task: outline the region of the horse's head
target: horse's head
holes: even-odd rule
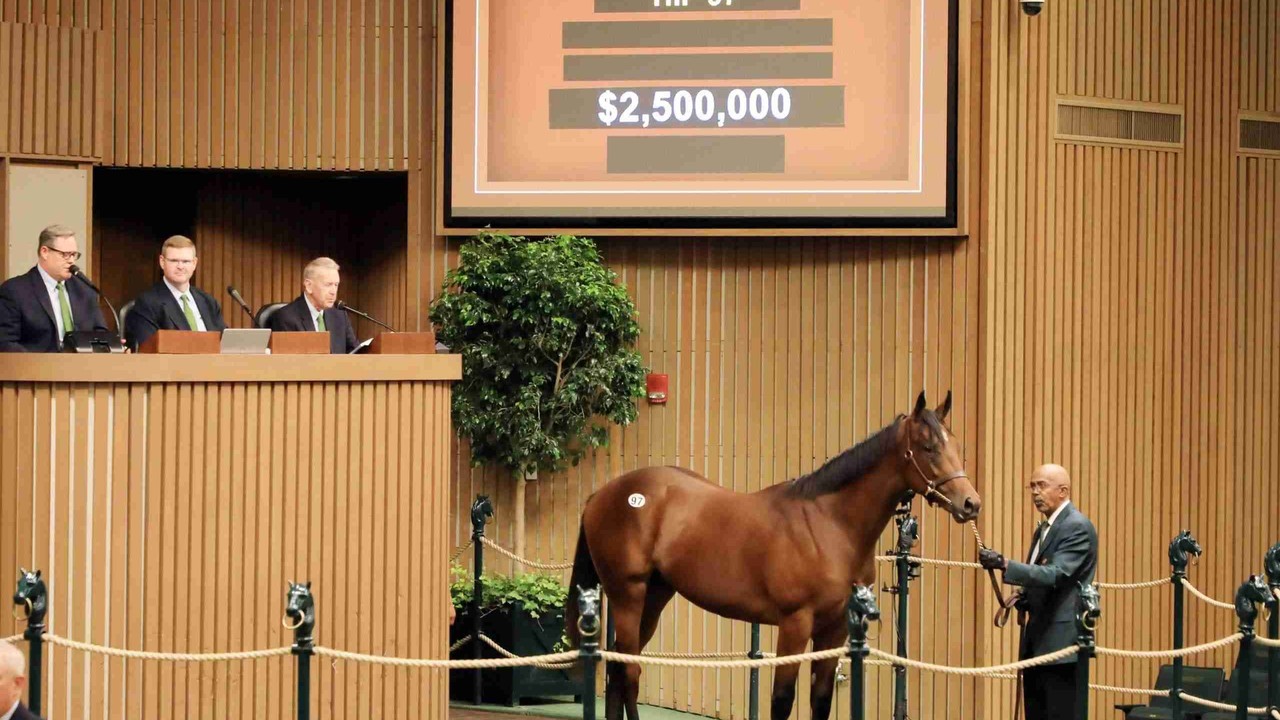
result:
[[[1242,623],[1252,624],[1258,615],[1257,604],[1271,605],[1277,601],[1260,575],[1252,575],[1238,589],[1235,598],[1235,610]]]
[[[1203,553],[1201,547],[1188,530],[1182,530],[1172,541],[1169,547],[1169,558],[1171,565],[1175,570],[1185,572],[1191,555],[1198,557]]]
[[[1280,541],[1267,550],[1264,559],[1264,567],[1266,575],[1270,584],[1275,585],[1280,585]]]
[[[14,595],[14,605],[25,608],[25,617],[21,618],[26,620],[32,625],[43,625],[48,607],[47,589],[40,570],[30,571],[20,568],[16,591]]]
[[[918,397],[915,408],[905,424],[903,456],[905,464],[903,471],[909,487],[932,504],[946,503],[956,521],[962,523],[977,518],[981,507],[981,500],[965,471],[959,444],[944,424],[952,406],[952,396],[949,390],[944,402],[937,409],[929,410],[923,390]]]
[[[1093,630],[1101,613],[1101,600],[1096,586],[1091,583],[1079,582],[1078,586],[1079,590],[1079,600],[1077,620],[1082,630]]]
[[[311,591],[311,582],[303,584],[288,582],[288,592],[286,602],[285,616],[293,623],[285,622],[284,626],[288,629],[295,631],[295,637],[308,641],[312,640],[312,635],[315,623],[315,610],[314,597]]]

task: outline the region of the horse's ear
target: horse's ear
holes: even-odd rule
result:
[[[952,407],[952,393],[949,389],[943,403],[935,409],[935,413],[939,421],[945,422],[946,418],[949,414]]]
[[[925,392],[922,390],[919,395],[913,412],[913,417],[919,417],[923,411],[927,406],[927,402]]]
[[[39,579],[42,575],[42,570],[37,569],[35,572],[35,577]]]
[[[310,590],[312,585],[311,581],[307,581],[305,586],[306,586],[307,589]]]

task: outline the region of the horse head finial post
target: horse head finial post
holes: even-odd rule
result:
[[[1175,577],[1185,577],[1191,554],[1197,557],[1202,555],[1202,548],[1188,530],[1182,530],[1171,542],[1168,550],[1169,560]]]
[[[1255,624],[1258,614],[1257,605],[1275,601],[1270,589],[1260,576],[1251,574],[1248,579],[1239,586],[1234,599],[1235,611],[1240,622],[1239,631],[1243,636],[1240,647],[1235,673],[1239,673],[1241,678],[1249,678],[1251,673],[1252,647],[1256,635]],[[1239,697],[1235,699],[1240,709],[1238,717],[1245,717],[1250,698],[1250,682],[1242,682],[1238,684]]]
[[[584,720],[596,720],[596,699],[595,694],[597,665],[600,658],[600,632],[601,628],[600,609],[600,587],[584,588],[578,585],[579,614],[577,624],[580,639],[579,656],[583,664],[583,685],[582,696]]]
[[[41,713],[43,654],[43,636],[46,630],[46,618],[48,610],[48,596],[47,587],[40,570],[29,571],[20,567],[16,590],[13,598],[15,606],[14,617],[20,620],[25,619],[27,623],[23,636],[29,643],[28,674],[28,708],[38,717]],[[19,615],[20,610],[26,615]]]
[[[310,720],[310,661],[314,649],[315,602],[309,581],[304,584],[289,581],[283,625],[294,632],[294,641],[291,651],[298,659],[298,667],[296,675],[296,703],[298,720]]]
[[[489,497],[485,495],[477,495],[477,496],[471,507],[471,520],[473,528],[473,538],[477,539],[484,536],[484,529],[488,519],[493,517],[495,513],[492,503]]]
[[[899,516],[897,523],[898,532],[896,545],[898,553],[907,553],[917,544],[919,537],[919,522],[915,515],[908,514],[904,514]]]
[[[481,606],[484,595],[484,544],[485,526],[495,513],[492,502],[487,495],[477,495],[471,507],[472,541],[474,546],[473,575],[473,593],[469,612],[471,623],[472,658],[478,660],[482,659],[484,646],[481,640],[483,632]],[[481,705],[483,698],[482,670],[478,668],[473,671],[472,680],[472,700],[475,705]]]
[[[1269,584],[1274,588],[1280,588],[1280,542],[1277,542],[1268,549],[1264,556],[1264,568]]]
[[[870,586],[858,584],[854,586],[846,607],[849,640],[850,674],[850,704],[852,720],[865,720],[865,668],[864,661],[869,652],[867,645],[867,631],[869,620],[879,620],[880,612],[875,596]]]
[[[1272,602],[1277,603],[1271,610],[1268,626],[1268,635],[1273,639],[1280,638],[1280,542],[1276,542],[1264,555],[1264,568],[1272,596]],[[1280,709],[1280,683],[1276,680],[1280,675],[1280,649],[1271,648],[1268,654],[1268,677],[1272,678],[1269,688],[1268,705],[1274,709]]]
[[[1077,688],[1076,705],[1076,717],[1080,720],[1084,720],[1089,717],[1088,710],[1089,672],[1090,660],[1096,655],[1095,632],[1101,613],[1101,600],[1096,585],[1082,582],[1078,583],[1079,595],[1077,610],[1077,622],[1078,634],[1077,639],[1076,684]]]
[[[919,536],[919,523],[915,516],[905,512],[898,515],[895,571],[897,585],[888,589],[897,595],[896,634],[898,656],[906,657],[908,649],[909,582],[919,577],[920,561],[910,555],[910,551],[917,544]],[[893,716],[894,720],[905,720],[907,716],[908,679],[905,666],[894,666],[894,703]]]

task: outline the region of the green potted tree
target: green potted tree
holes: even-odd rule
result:
[[[525,573],[509,576],[484,574],[483,579],[483,596],[480,605],[485,635],[510,652],[523,657],[554,653],[563,633],[564,612],[567,590],[556,575],[547,573]],[[534,667],[484,669],[482,673],[482,697],[485,702],[515,706],[526,698],[576,695],[581,684],[562,670]],[[464,567],[452,565],[450,593],[458,618],[451,630],[450,644],[470,634],[474,580]],[[470,698],[473,690],[473,670],[452,670],[450,674],[450,693],[451,697]],[[503,657],[487,644],[482,647],[484,658]],[[458,653],[470,658],[469,645]]]
[[[609,441],[609,424],[628,424],[637,418],[636,400],[645,393],[643,364],[634,346],[640,332],[635,305],[601,258],[593,240],[567,235],[537,239],[485,232],[460,247],[458,267],[450,271],[430,313],[438,339],[463,357],[463,379],[453,387],[452,419],[459,436],[469,442],[472,465],[495,465],[511,475],[515,486],[514,553],[525,556],[525,485],[540,473],[561,470]],[[481,617],[484,633],[512,652],[523,655],[550,653],[562,634],[564,590],[557,577],[534,574],[505,578],[485,576]],[[562,672],[526,668],[514,671],[484,671],[482,696],[513,705],[522,697],[570,694],[576,691]],[[475,631],[469,608],[458,600],[472,594],[465,576],[452,595],[460,614],[452,642]],[[451,685],[460,691],[454,697],[470,697],[465,680],[475,676],[461,671]]]

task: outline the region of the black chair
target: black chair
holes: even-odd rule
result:
[[[253,321],[255,327],[264,329],[269,328],[269,322],[272,315],[280,309],[286,306],[288,303],[270,303],[260,308],[254,317]]]
[[[1153,696],[1149,705],[1115,705],[1125,716],[1126,720],[1182,720],[1199,715],[1205,708],[1183,701],[1181,717],[1175,719],[1172,714],[1172,699],[1165,696]],[[1212,668],[1189,666],[1183,666],[1183,692],[1209,699],[1216,699],[1221,696],[1225,674],[1221,668]],[[1173,685],[1173,665],[1162,665],[1159,669],[1154,689],[1159,690],[1170,690]]]
[[[130,300],[122,305],[119,311],[119,320],[118,327],[123,341],[125,345],[136,351],[137,347],[127,335],[127,317],[134,307],[136,300]]]
[[[1248,704],[1253,707],[1266,707],[1269,688],[1269,677],[1264,670],[1252,670],[1249,675],[1249,697]],[[1226,694],[1220,701],[1229,704],[1238,705],[1240,694],[1240,683],[1241,673],[1233,672],[1229,682]],[[1213,710],[1202,715],[1202,720],[1234,720],[1236,712]]]

